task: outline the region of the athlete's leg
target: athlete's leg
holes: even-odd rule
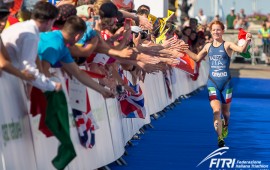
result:
[[[222,104],[222,114],[224,118],[224,122],[226,123],[223,123],[227,126],[229,124],[230,114],[230,109],[231,103],[227,103],[229,104]]]
[[[230,103],[226,104],[222,104],[222,113],[224,120],[222,128],[222,137],[225,138],[228,136],[228,127],[230,116]]]
[[[211,100],[210,103],[211,106],[213,111],[213,121],[215,130],[219,138],[220,135],[221,137],[222,135],[222,129],[221,114],[221,104],[219,100]]]

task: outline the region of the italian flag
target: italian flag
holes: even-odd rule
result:
[[[239,30],[238,37],[238,41],[237,45],[239,46],[243,46],[246,41],[246,35],[247,33],[244,29],[240,28]],[[251,58],[251,52],[250,54],[251,45],[249,44],[247,48],[246,52],[241,53],[239,54],[245,58]]]
[[[217,99],[216,89],[213,87],[209,87],[208,89],[209,95],[209,99],[212,100]]]
[[[226,103],[230,103],[232,99],[232,90],[234,89],[230,88],[232,89],[227,89],[226,94]]]

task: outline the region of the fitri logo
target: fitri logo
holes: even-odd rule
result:
[[[210,159],[211,159],[210,162],[209,168],[211,169],[212,168],[216,169],[220,168],[224,169],[222,168],[234,168],[236,160],[237,159],[231,158],[212,158],[216,156],[221,156],[226,153],[229,148],[229,147],[224,146],[226,147],[219,148],[211,153],[200,162],[197,166],[197,167],[201,165],[201,164]]]
[[[237,169],[242,170],[246,169],[248,170],[252,169],[269,170],[269,165],[265,164],[261,161],[257,160],[241,160],[234,158],[220,158],[222,155],[226,153],[229,148],[225,146],[216,150],[211,153],[200,162],[197,166],[198,167],[203,163],[208,160],[210,159],[209,170],[216,170],[223,169],[221,170],[230,169]],[[214,157],[216,156],[220,157],[218,158]]]

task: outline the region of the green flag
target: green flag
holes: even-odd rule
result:
[[[45,123],[47,126],[58,140],[59,140],[60,144],[57,155],[52,161],[52,163],[56,169],[61,170],[62,170],[76,157],[76,153],[74,148],[70,137],[69,124],[68,111],[66,99],[64,94],[62,90],[58,92],[45,92],[45,93],[47,100],[47,105]]]
[[[251,49],[250,44],[247,48],[246,52],[244,52],[239,54],[245,58],[251,58],[250,47]]]

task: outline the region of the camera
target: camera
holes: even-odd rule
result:
[[[137,38],[139,34],[140,32],[141,36],[141,39],[146,39],[148,36],[147,32],[143,31],[140,31],[139,33],[131,32],[136,35],[134,36]]]
[[[148,36],[147,29],[146,31],[141,29],[139,26],[131,26],[131,30],[133,35],[134,33],[136,38],[137,38],[140,32],[141,36],[141,39],[146,39]]]

